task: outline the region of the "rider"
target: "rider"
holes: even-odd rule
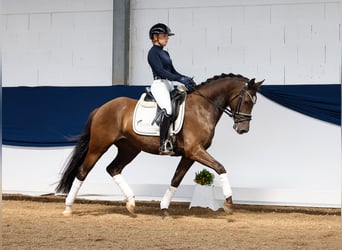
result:
[[[173,145],[169,138],[169,129],[171,121],[172,109],[171,105],[170,92],[174,89],[172,81],[177,81],[183,83],[189,91],[193,90],[195,84],[192,78],[188,77],[177,72],[172,63],[169,53],[163,49],[166,45],[170,36],[174,35],[168,26],[162,23],[157,23],[150,28],[149,36],[152,41],[153,45],[148,54],[148,62],[152,70],[154,80],[151,86],[151,91],[157,103],[162,110],[162,120],[160,126],[160,154],[173,155]]]

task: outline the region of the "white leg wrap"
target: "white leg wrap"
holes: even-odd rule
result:
[[[121,174],[118,174],[113,177],[114,182],[118,185],[126,197],[128,201],[134,199],[134,195],[133,191],[125,180]]]
[[[72,206],[79,190],[82,185],[83,181],[80,181],[76,176],[73,182],[72,186],[67,196],[66,201],[66,206]]]
[[[232,190],[229,182],[227,173],[223,173],[225,174],[220,174],[219,177],[222,185],[223,193],[226,199],[227,198],[232,196]]]
[[[166,191],[166,192],[163,197],[160,203],[161,210],[162,209],[168,209],[170,203],[177,189],[176,187],[170,186]]]

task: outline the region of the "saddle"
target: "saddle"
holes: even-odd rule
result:
[[[173,124],[173,129],[175,129],[175,125],[174,122],[178,117],[181,104],[184,102],[186,96],[186,92],[182,90],[175,88],[170,94],[172,111],[171,120],[172,126]],[[156,123],[159,127],[161,122],[162,116],[162,109],[157,105],[156,115],[151,125],[155,124]],[[156,101],[149,87],[147,87],[146,90],[146,94],[144,100],[146,102],[156,102]]]
[[[136,133],[142,135],[146,135],[159,136],[159,127],[161,123],[162,115],[162,110],[157,104],[149,88],[146,88],[146,92],[142,94],[135,108],[133,116],[133,128]],[[172,114],[170,132],[173,134],[177,134],[181,129],[183,122],[185,105],[186,93],[183,89],[177,88],[170,93],[172,109]]]

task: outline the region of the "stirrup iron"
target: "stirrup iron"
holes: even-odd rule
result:
[[[173,155],[175,154],[173,150],[173,145],[170,139],[168,139],[164,141],[160,147],[159,152],[160,150],[160,155]]]

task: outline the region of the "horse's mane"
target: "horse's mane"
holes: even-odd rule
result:
[[[236,74],[231,73],[227,74],[223,73],[220,75],[216,75],[211,78],[208,78],[206,81],[201,83],[200,85],[204,85],[209,83],[215,80],[226,78],[238,78],[242,79],[246,81],[249,81],[249,79],[239,74],[236,75]]]

